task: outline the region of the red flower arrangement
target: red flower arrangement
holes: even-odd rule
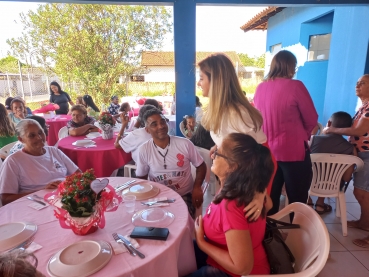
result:
[[[121,196],[116,194],[114,188],[108,185],[108,179],[104,179],[100,182],[106,181],[103,188],[96,193],[91,187],[91,183],[96,179],[93,169],[90,169],[83,173],[79,172],[66,177],[65,181],[59,184],[58,189],[50,193],[46,194],[44,198],[47,202],[56,207],[54,213],[55,217],[59,219],[59,222],[62,228],[72,229],[75,234],[80,235],[85,235],[96,231],[99,227],[104,229],[105,221],[104,212],[116,211],[122,200]],[[100,181],[96,180],[94,185]]]
[[[109,125],[114,126],[116,121],[112,115],[110,113],[106,112],[102,112],[99,117],[98,122],[99,124],[103,126],[105,125]]]

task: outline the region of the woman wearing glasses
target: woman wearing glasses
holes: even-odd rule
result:
[[[233,133],[224,138],[219,148],[212,154],[213,162],[211,171],[219,177],[221,188],[209,206],[204,216],[199,216],[196,220],[195,226],[196,230],[196,238],[195,251],[198,270],[188,276],[193,277],[207,276],[218,277],[237,276],[253,274],[270,274],[270,269],[266,254],[262,244],[266,224],[265,219],[266,211],[272,204],[268,196],[260,217],[255,221],[245,221],[243,209],[252,201],[256,192],[263,192],[266,188],[274,170],[274,166],[269,149],[259,144],[250,136],[239,133]]]
[[[265,80],[257,87],[254,99],[255,106],[261,113],[265,122],[262,127],[268,138],[268,143],[272,153],[276,158],[278,166],[272,186],[271,197],[274,205],[269,214],[274,214],[278,212],[282,187],[284,183],[285,185],[289,203],[298,202],[306,203],[311,182],[312,176],[312,167],[310,157],[310,152],[307,143],[310,137],[312,131],[317,124],[318,116],[311,98],[306,88],[302,82],[298,80],[292,80],[296,72],[297,59],[290,51],[282,50],[275,55],[271,64],[270,70]]]
[[[246,134],[254,138],[257,143],[267,145],[267,139],[262,129],[263,119],[259,111],[250,104],[243,92],[231,60],[225,54],[219,53],[210,55],[199,63],[200,71],[198,85],[202,90],[203,96],[209,97],[209,103],[202,117],[201,123],[205,129],[210,131],[211,136],[216,145],[210,150],[211,154],[216,148],[220,146],[224,138],[231,133],[241,133]],[[265,192],[256,195],[255,200],[250,203],[246,208],[247,212],[246,216],[250,219],[257,219],[260,215],[264,204]],[[272,176],[267,190],[270,194]]]

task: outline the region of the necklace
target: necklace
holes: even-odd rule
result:
[[[157,146],[153,140],[153,143],[159,154],[163,157],[164,161],[164,169],[167,169],[166,161],[166,157],[168,153],[170,144],[170,136],[169,138],[169,142],[167,146],[168,147],[165,154],[163,155],[159,150]]]

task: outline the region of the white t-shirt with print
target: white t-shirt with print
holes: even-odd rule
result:
[[[150,134],[144,129],[146,128],[141,128],[134,130],[131,132],[125,137],[120,140],[119,143],[122,148],[126,153],[130,153],[131,151],[132,158],[136,163],[138,159],[138,150],[139,146],[140,146],[147,141],[152,138]]]
[[[251,118],[249,114],[246,109],[240,106],[242,116],[244,120],[242,120],[236,112],[232,112],[226,113],[222,121],[221,125],[220,132],[216,134],[212,131],[209,132],[214,142],[218,147],[221,145],[224,138],[231,133],[243,133],[251,136],[260,144],[267,142],[267,138],[261,127],[257,132],[253,131],[254,126]],[[244,125],[246,121],[247,125]]]
[[[193,180],[191,172],[191,162],[194,167],[198,167],[203,163],[203,159],[196,149],[192,142],[187,139],[174,136],[170,136],[170,145],[163,149],[157,146],[157,149],[155,146],[152,139],[151,139],[140,146],[139,150],[139,157],[136,163],[137,163],[136,176],[143,176],[148,175],[151,181],[160,183],[167,186],[175,191],[182,196],[188,193],[192,192],[194,180]],[[164,158],[157,152],[160,151],[164,156],[167,149],[166,162],[167,168],[164,170]]]
[[[49,147],[47,146],[43,148],[47,151],[43,156],[33,156],[21,151],[16,152],[5,159],[0,171],[0,194],[5,193],[18,194],[33,190],[37,190],[44,189],[47,184],[54,180],[63,178],[75,172],[78,168],[65,154],[55,147]]]

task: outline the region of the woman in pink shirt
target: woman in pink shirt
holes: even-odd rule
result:
[[[275,55],[272,61],[270,69],[265,81],[257,87],[254,99],[255,106],[262,114],[264,121],[262,127],[267,137],[268,143],[272,153],[276,159],[278,166],[272,186],[271,196],[273,203],[273,207],[268,214],[273,214],[279,211],[279,200],[283,184],[285,184],[287,195],[290,203],[297,202],[301,202],[306,203],[311,182],[312,174],[312,167],[310,157],[310,152],[307,145],[311,132],[316,125],[318,116],[311,98],[305,86],[301,81],[292,79],[296,72],[297,59],[290,51],[282,50]]]
[[[272,204],[268,196],[260,217],[255,222],[245,219],[244,209],[253,199],[256,192],[263,192],[266,188],[274,170],[274,166],[270,152],[268,148],[256,142],[251,136],[240,133],[232,133],[224,138],[222,143],[212,155],[213,163],[211,170],[219,177],[221,188],[209,206],[205,215],[197,217],[196,224],[196,258],[198,270],[189,276],[194,277],[207,276],[218,277],[237,276],[253,274],[270,274],[270,269],[265,250],[262,244],[266,227],[265,217],[266,211]]]

